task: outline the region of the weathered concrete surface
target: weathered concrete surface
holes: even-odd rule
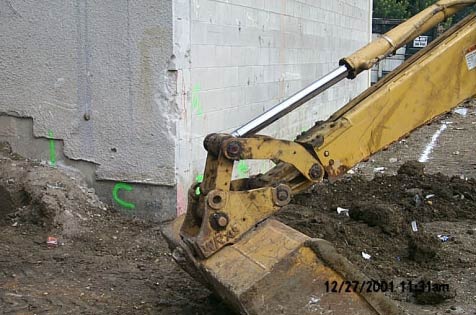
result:
[[[175,214],[175,140],[177,112],[175,97],[176,71],[169,71],[172,54],[172,2],[168,0],[112,0],[102,1],[78,0],[35,1],[0,0],[0,139],[9,141],[16,152],[30,158],[49,160],[48,132],[55,138],[58,166],[77,167],[103,199],[129,213],[160,220],[171,219]],[[116,182],[129,182],[134,190],[130,192],[120,191],[119,196],[136,205],[135,209],[125,209],[112,200],[112,190]]]
[[[65,172],[70,176],[75,178],[84,180],[89,187],[94,187],[94,191],[100,198],[104,202],[112,206],[120,212],[126,215],[136,216],[156,221],[165,221],[175,217],[176,211],[176,204],[175,199],[176,189],[172,186],[129,183],[131,191],[121,189],[117,191],[117,196],[120,200],[135,205],[131,209],[120,205],[113,197],[114,187],[119,182],[106,180],[96,180],[96,173],[97,165],[89,162],[68,159],[63,153],[64,149],[63,141],[59,140],[54,140],[54,152],[51,156],[49,150],[50,140],[43,138],[35,138],[32,133],[33,125],[33,120],[30,118],[20,118],[9,116],[0,116],[0,140],[8,142],[11,146],[13,151],[23,156],[34,157],[35,159],[44,161],[51,165],[52,155],[56,161],[55,166]]]
[[[0,40],[1,44],[0,65],[0,112],[20,117],[33,117],[34,137],[46,137],[51,129],[55,138],[64,140],[64,153],[69,159],[89,161],[97,165],[96,176],[98,180],[116,180],[173,186],[175,182],[174,159],[176,107],[174,103],[175,83],[175,72],[168,71],[168,64],[172,54],[172,2],[167,0],[127,1],[97,1],[85,0],[29,1],[1,0],[0,5]]]
[[[272,106],[337,66],[337,60],[366,43],[370,36],[371,0],[311,1],[283,0],[142,0],[54,0],[41,2],[32,0],[0,0],[0,140],[8,140],[16,151],[30,158],[48,159],[48,133],[55,139],[58,165],[77,167],[103,199],[111,201],[113,188],[118,181],[132,184],[132,191],[120,190],[119,197],[136,205],[133,213],[163,221],[175,215],[175,201],[179,212],[185,211],[186,192],[192,181],[203,172],[205,153],[202,144],[203,137],[210,132],[229,132]],[[365,75],[354,81],[340,84],[267,129],[262,133],[289,139],[331,113],[365,88],[369,82]],[[268,161],[241,164],[236,176],[247,176],[250,172],[263,171],[271,165]]]

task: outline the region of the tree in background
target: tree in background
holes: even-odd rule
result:
[[[438,0],[373,0],[373,17],[377,18],[398,19],[406,19],[414,15],[423,10],[437,1]],[[471,6],[459,12],[453,17],[442,23],[443,28],[445,29],[454,24],[462,19],[470,13],[476,11],[475,7]]]
[[[409,0],[373,0],[373,17],[379,18],[398,19],[404,19],[408,17]]]
[[[408,13],[408,16],[406,17],[410,17],[418,13],[436,2],[438,1],[436,0],[410,0],[409,3],[409,5],[407,9]]]

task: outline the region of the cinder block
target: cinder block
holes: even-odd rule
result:
[[[207,35],[208,31],[207,27],[208,25],[209,24],[198,21],[192,21],[191,24],[191,44],[207,44]]]
[[[216,2],[216,6],[215,9],[216,11],[215,24],[222,25],[230,25],[232,21],[230,20],[230,16],[232,8],[232,7],[229,3]]]
[[[227,46],[216,46],[215,51],[215,64],[216,66],[223,67],[228,66],[231,58],[231,47]]]
[[[239,84],[238,67],[228,67],[224,68],[221,68],[218,70],[223,72],[223,78],[222,83],[223,87],[234,87],[239,86]]]
[[[284,13],[283,10],[282,5],[283,1],[275,0],[265,0],[265,10],[280,14]]]
[[[192,61],[193,67],[210,67],[215,66],[215,50],[216,46],[212,45],[192,45],[191,59]]]
[[[198,15],[192,12],[192,57],[191,70],[192,82],[202,82],[201,102],[204,112],[201,118],[195,117],[191,124],[195,130],[194,135],[204,135],[210,132],[230,131],[337,67],[338,60],[359,48],[367,41],[369,25],[369,0],[343,0],[339,1],[317,0],[238,0],[218,1],[192,0],[192,6],[200,5]],[[298,111],[289,115],[262,131],[275,137],[292,138],[299,132],[312,126],[315,120],[325,118],[348,100],[350,96],[355,96],[367,85],[365,78],[342,84],[324,93],[305,105]],[[192,165],[201,165],[205,155],[191,153],[194,158]],[[201,138],[194,146],[194,150],[199,150],[201,146]],[[216,16],[209,19],[205,17],[214,11]]]
[[[216,1],[212,0],[198,0],[195,8],[198,12],[198,20],[202,22],[212,23],[216,23],[215,22],[217,18],[216,11]]]

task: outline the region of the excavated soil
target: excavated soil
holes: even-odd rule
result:
[[[349,177],[341,181],[319,185],[310,192],[295,197],[293,204],[286,207],[279,213],[278,218],[290,226],[310,236],[325,239],[334,244],[338,251],[353,263],[372,279],[398,284],[403,281],[417,283],[422,280],[438,284],[448,284],[450,289],[446,292],[431,292],[422,296],[417,292],[410,293],[397,290],[392,294],[393,298],[404,303],[408,302],[422,306],[422,308],[411,306],[415,310],[419,310],[417,314],[424,314],[423,309],[434,309],[439,308],[423,306],[444,304],[449,310],[455,303],[467,311],[460,314],[474,314],[476,301],[476,267],[476,180],[445,176],[441,174],[429,175],[422,174],[422,164],[415,162],[409,162],[400,167],[398,175],[377,177],[370,181],[358,176]],[[370,259],[363,258],[363,253],[370,255]],[[343,211],[339,214],[337,208],[348,209]],[[412,222],[416,225],[416,229],[412,228]],[[459,298],[457,303],[455,298],[457,293]]]
[[[11,153],[4,143],[0,148],[0,314],[235,314],[173,263],[158,225],[116,212],[104,205],[76,174],[53,168],[39,162],[26,160]],[[376,155],[370,161],[355,168],[353,173],[334,183],[324,183],[297,197],[277,215],[278,219],[312,237],[323,238],[334,244],[338,251],[372,279],[397,282],[423,280],[438,284],[448,284],[449,291],[428,294],[401,292],[389,294],[409,314],[476,314],[476,194],[474,140],[476,129],[474,105],[468,104],[468,115],[449,114],[443,118],[452,122],[435,144],[428,161],[424,165],[416,161],[441,124],[440,120],[415,132],[411,137]],[[58,244],[46,244],[49,237],[52,242]]]
[[[5,143],[0,148],[0,314],[207,314],[230,314],[228,310],[205,289],[177,267],[172,260],[158,225],[114,212],[99,201],[92,190],[79,180],[78,175],[64,172],[34,161],[28,161],[12,154]],[[54,237],[58,244],[47,245],[47,237]]]

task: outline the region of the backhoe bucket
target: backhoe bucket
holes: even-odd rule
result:
[[[321,239],[313,239],[273,219],[269,219],[261,223],[254,229],[248,232],[235,244],[225,247],[210,257],[202,260],[195,258],[180,238],[179,233],[183,220],[183,215],[162,230],[173,252],[173,256],[177,263],[195,278],[207,286],[241,314],[352,314],[357,315],[380,314],[384,315],[401,314],[395,304],[381,293],[367,292],[369,280],[346,259],[337,253],[331,244]]]

